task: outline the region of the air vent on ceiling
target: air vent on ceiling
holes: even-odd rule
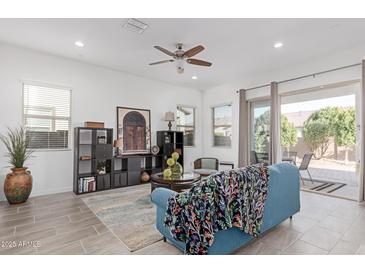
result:
[[[145,23],[139,20],[132,18],[131,18],[127,20],[127,22],[122,26],[125,28],[130,31],[140,34],[142,34],[148,27],[149,26]]]

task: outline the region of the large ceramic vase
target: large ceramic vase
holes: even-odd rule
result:
[[[4,192],[7,199],[10,204],[15,204],[24,203],[28,198],[31,192],[32,188],[32,177],[29,171],[27,171],[27,168],[12,168],[12,173],[9,173],[6,177],[4,185]]]

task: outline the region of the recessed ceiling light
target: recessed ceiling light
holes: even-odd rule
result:
[[[84,43],[81,41],[76,41],[75,44],[75,46],[80,47],[84,47]]]
[[[283,45],[283,43],[281,42],[277,42],[274,44],[274,48],[281,48]]]
[[[192,76],[193,81],[194,80],[198,79],[198,77],[196,76]]]

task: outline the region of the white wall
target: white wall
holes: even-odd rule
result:
[[[238,130],[239,126],[238,115],[239,107],[237,90],[276,81],[359,62],[365,57],[365,47],[354,48],[310,62],[272,71],[263,72],[258,75],[247,75],[238,80],[215,87],[202,92],[186,88],[171,85],[92,65],[34,51],[15,47],[0,43],[0,132],[4,132],[7,126],[14,127],[21,124],[22,110],[22,99],[21,80],[28,80],[72,87],[72,127],[81,126],[86,120],[104,121],[107,127],[116,128],[116,106],[125,106],[151,109],[152,137],[152,144],[155,144],[155,131],[168,128],[163,120],[164,113],[169,110],[175,110],[177,104],[197,106],[196,116],[196,147],[186,149],[185,167],[191,170],[193,160],[202,156],[216,157],[223,160],[238,162]],[[54,151],[52,152],[37,152],[29,165],[35,180],[32,196],[72,190],[72,167],[73,151]],[[232,148],[221,148],[213,147],[212,130],[212,117],[211,106],[232,102],[233,110]],[[324,82],[326,84],[343,80],[356,78],[359,73],[358,68],[347,73],[335,74],[320,82],[319,78],[280,86],[285,91],[306,87]],[[5,175],[8,171],[6,160],[2,155],[6,152],[0,143],[0,200],[4,198],[2,185]],[[246,95],[251,99],[261,96],[267,95],[269,89],[254,90]]]
[[[235,92],[238,90],[267,84],[273,81],[280,81],[295,77],[335,68],[361,62],[365,57],[365,47],[361,47],[349,48],[348,50],[329,55],[319,59],[315,59],[310,62],[280,69],[272,71],[263,72],[258,75],[243,75],[241,79],[232,82],[208,89],[203,92],[203,107],[202,111],[203,115],[203,155],[216,157],[221,160],[238,162],[239,110],[239,95]],[[212,146],[212,125],[211,106],[227,102],[233,102],[232,148],[217,148]],[[310,87],[329,84],[347,80],[360,79],[360,67],[353,68],[322,75],[314,78],[306,78],[305,80],[295,81],[285,84],[279,85],[279,93],[288,92]],[[270,88],[261,88],[261,89],[247,92],[246,97],[251,100],[257,98],[270,95]]]
[[[166,123],[163,119],[164,113],[170,110],[175,111],[177,104],[197,106],[196,113],[196,146],[192,148],[186,148],[185,168],[191,169],[192,161],[202,155],[202,133],[200,125],[201,121],[202,95],[200,91],[175,86],[126,74],[121,72],[34,51],[15,47],[0,43],[0,132],[4,133],[7,126],[16,127],[22,123],[22,91],[21,80],[28,80],[70,87],[72,88],[72,127],[83,126],[83,121],[104,121],[107,127],[116,129],[116,106],[124,106],[151,109],[152,139],[152,146],[156,141],[156,131],[167,129]],[[69,151],[51,151],[35,153],[35,158],[30,161],[28,165],[34,177],[33,196],[72,190],[73,162],[73,151]],[[3,188],[4,177],[9,170],[6,166],[5,149],[1,143],[0,148],[0,200],[4,199]]]

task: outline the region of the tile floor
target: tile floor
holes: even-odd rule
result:
[[[5,202],[0,202],[0,254],[167,254],[181,254],[181,252],[169,243],[165,243],[161,241],[132,253],[127,248],[90,210],[79,197],[70,192],[63,193],[32,198],[23,205],[10,206]],[[261,236],[245,247],[238,250],[233,254],[337,254],[365,254],[365,205],[346,200],[328,197],[311,193],[301,192],[301,212],[295,215],[291,221],[287,220]],[[25,242],[26,247],[8,248],[12,241],[34,241],[34,247]],[[128,191],[127,187],[117,191]]]

